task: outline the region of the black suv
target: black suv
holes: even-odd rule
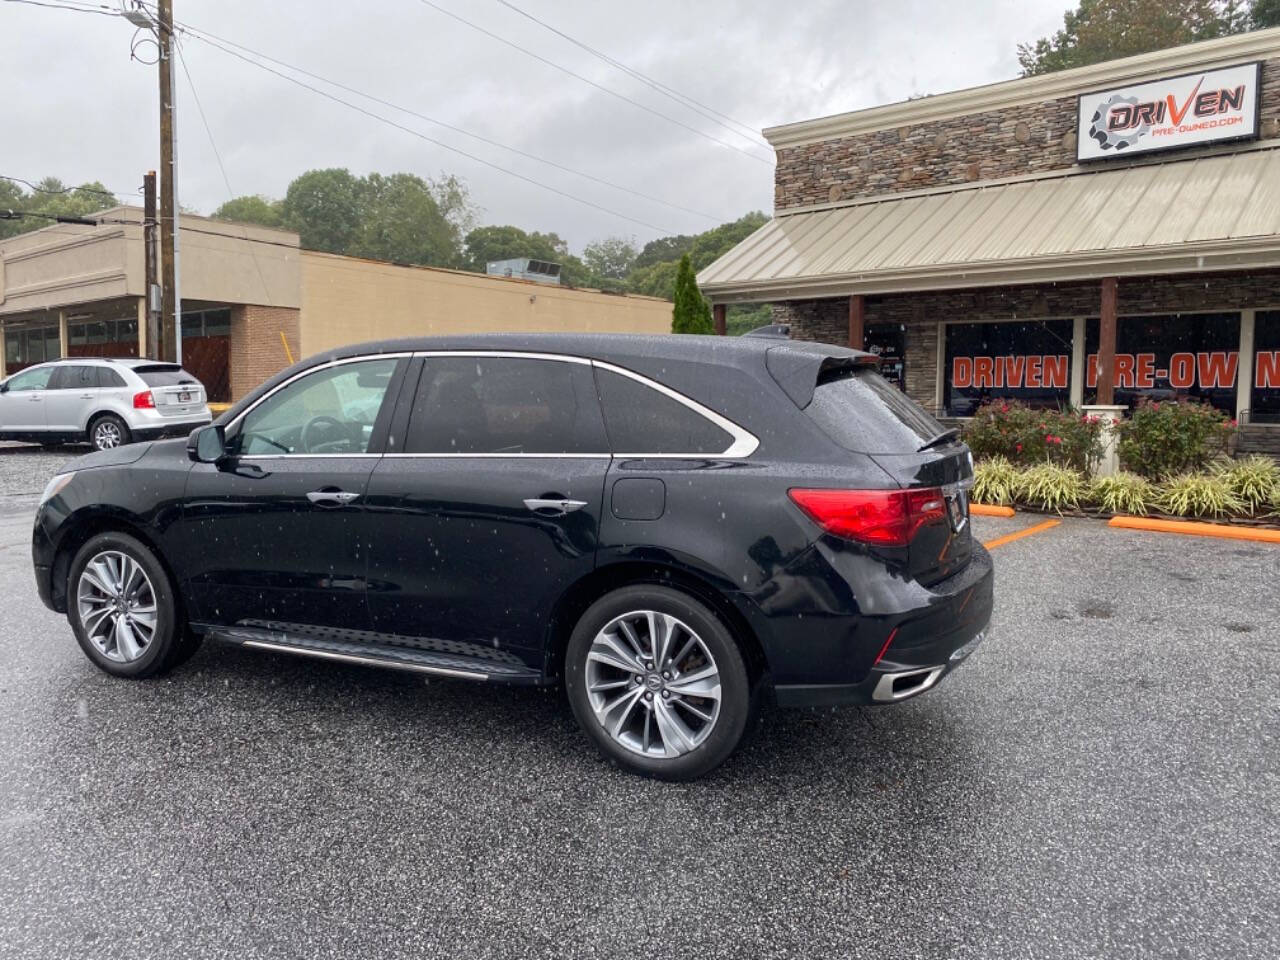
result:
[[[76,459],[49,483],[36,516],[33,555],[41,599],[66,616],[87,656],[108,674],[150,676],[185,661],[205,636],[248,647],[495,683],[565,686],[577,720],[605,755],[633,772],[686,780],[710,771],[732,753],[763,696],[788,706],[895,702],[927,690],[976,647],[992,611],[990,556],[971,538],[966,497],[973,461],[963,443],[876,373],[875,357],[839,347],[764,337],[493,335],[367,344],[325,353],[284,371],[187,439],[129,446]]]

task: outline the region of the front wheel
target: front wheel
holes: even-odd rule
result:
[[[138,678],[162,673],[195,651],[187,641],[168,575],[148,547],[130,535],[110,531],[93,536],[76,554],[69,572],[67,616],[79,644],[90,660],[103,671],[116,676]]]
[[[89,431],[89,439],[94,449],[99,451],[113,448],[129,443],[130,439],[130,431],[123,420],[113,414],[103,414],[92,422]]]
[[[682,781],[697,779],[719,766],[740,743],[751,712],[752,695],[743,655],[726,627],[705,605],[684,593],[656,585],[636,585],[609,593],[592,605],[577,623],[566,650],[565,679],[570,702],[578,722],[606,757],[627,770],[660,779]]]

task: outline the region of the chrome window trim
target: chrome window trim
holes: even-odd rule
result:
[[[617,453],[443,453],[271,454],[241,455],[240,460],[270,460],[305,457],[354,458],[517,459],[632,459],[706,460],[743,459],[750,456],[759,447],[759,439],[743,427],[668,386],[629,369],[609,362],[565,354],[477,349],[442,349],[370,354],[337,359],[301,371],[279,384],[239,414],[225,427],[229,431],[235,429],[254,409],[281,390],[305,376],[345,364],[385,359],[445,357],[481,357],[544,360],[578,364],[606,370],[631,379],[675,401],[708,420],[731,436],[732,443],[722,452]]]

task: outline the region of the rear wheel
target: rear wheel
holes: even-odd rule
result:
[[[751,714],[752,698],[746,667],[740,650],[727,629],[706,606],[686,594],[662,586],[638,585],[608,593],[585,612],[575,628],[566,653],[565,678],[570,702],[579,723],[606,757],[627,770],[656,778],[681,781],[699,778],[721,764],[739,744]]]
[[[166,572],[146,545],[125,533],[109,532],[92,537],[78,552],[71,565],[68,582],[67,617],[85,654],[103,671],[116,676],[140,678],[159,674],[191,656],[199,640],[189,640],[179,618],[176,600]]]
[[[122,419],[113,414],[102,414],[91,423],[88,433],[89,439],[95,450],[105,450],[129,443],[130,439],[130,432],[128,427]]]

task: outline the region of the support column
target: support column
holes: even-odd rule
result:
[[[1101,285],[1100,333],[1097,357],[1097,395],[1096,404],[1100,406],[1111,406],[1114,402],[1114,389],[1117,313],[1117,279],[1113,277],[1103,278]]]
[[[1255,333],[1256,311],[1251,309],[1241,311],[1238,363],[1236,403],[1236,418],[1239,423],[1244,423],[1251,403],[1255,358]]]
[[[727,306],[722,303],[713,304],[714,333],[719,336],[725,336],[727,332]]]
[[[860,294],[850,295],[849,302],[848,325],[848,347],[857,350],[865,350],[865,297]]]
[[[1069,402],[1072,406],[1078,409],[1083,406],[1085,375],[1086,349],[1086,320],[1082,316],[1073,319],[1072,355]]]
[[[68,357],[69,341],[68,323],[65,310],[58,310],[58,324],[60,348],[60,357]]]
[[[148,357],[148,320],[147,297],[143,296],[137,299],[138,357]]]
[[[5,325],[0,321],[0,379],[6,378],[8,374],[7,367],[7,339]]]

